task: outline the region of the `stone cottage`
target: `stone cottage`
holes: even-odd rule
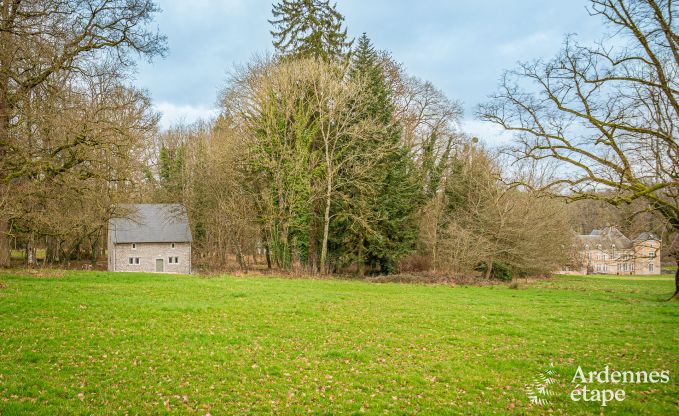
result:
[[[635,239],[630,239],[624,235],[616,227],[607,227],[600,230],[593,230],[589,235],[577,235],[576,240],[576,248],[578,253],[580,268],[579,272],[583,274],[643,275],[661,274],[660,254],[661,244],[660,238],[652,233],[646,232],[641,233]]]
[[[119,205],[120,209],[125,212],[125,218],[114,218],[109,221],[108,234],[108,271],[175,273],[191,273],[191,249],[192,237],[185,208],[179,204],[137,204],[133,205]]]

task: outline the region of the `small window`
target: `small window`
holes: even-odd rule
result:
[[[129,259],[129,263],[130,265],[134,263],[134,258],[130,257]]]
[[[654,270],[654,265],[651,263],[649,263],[648,268],[649,272],[653,272]]]
[[[174,257],[174,263],[177,264],[178,264],[178,257]]]
[[[653,259],[654,257],[655,259],[655,251],[653,250],[649,252],[649,258]]]
[[[132,249],[135,250],[136,248],[136,244],[134,243],[132,243]]]
[[[171,248],[174,249],[175,247],[175,243],[171,243]]]
[[[140,258],[139,257],[135,257],[135,263],[137,266],[140,262]]]
[[[168,263],[171,264],[173,264],[173,257],[169,257],[168,259]]]

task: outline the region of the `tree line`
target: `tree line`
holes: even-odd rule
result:
[[[567,218],[556,214],[564,207],[557,201],[540,198],[537,194],[502,184],[500,162],[459,130],[461,107],[430,83],[412,76],[387,52],[377,50],[365,33],[355,42],[348,40],[342,15],[327,1],[283,1],[275,5],[271,22],[276,55],[257,58],[235,71],[221,92],[222,115],[212,123],[179,127],[161,137],[158,190],[169,201],[179,195],[188,208],[203,264],[219,267],[227,266],[232,252],[240,268],[247,268],[258,262],[277,269],[317,273],[386,274],[405,271],[433,271],[465,273],[481,270],[489,278],[497,267],[519,274],[545,273],[557,267],[570,237]]]
[[[355,41],[348,37],[343,15],[327,0],[283,0],[273,5],[271,21],[274,53],[254,58],[232,72],[219,94],[221,110],[217,118],[160,132],[148,97],[129,83],[135,56],[162,56],[166,50],[163,36],[147,28],[158,8],[150,1],[93,0],[2,3],[0,26],[0,137],[1,173],[0,264],[8,265],[11,244],[32,253],[37,245],[47,249],[46,263],[103,255],[107,219],[117,215],[117,202],[181,202],[187,207],[195,242],[195,264],[210,270],[263,268],[308,273],[390,274],[399,272],[474,273],[484,277],[549,273],[570,256],[574,228],[585,228],[581,219],[592,207],[589,200],[639,208],[646,217],[667,219],[656,232],[676,229],[676,152],[677,35],[671,23],[673,2],[622,2],[592,1],[593,14],[604,18],[630,44],[614,56],[610,49],[581,47],[569,39],[555,61],[528,63],[506,74],[498,93],[477,111],[479,117],[518,133],[514,146],[500,153],[460,131],[461,106],[430,83],[412,75],[388,52],[377,49],[365,33]],[[537,89],[524,89],[523,79],[536,83]]]

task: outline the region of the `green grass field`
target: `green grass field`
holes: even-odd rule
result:
[[[16,272],[0,272],[0,415],[29,414],[194,414],[198,415],[251,414],[540,414],[649,414],[666,415],[679,413],[679,302],[662,302],[673,290],[671,277],[562,277],[520,285],[517,290],[506,287],[458,287],[371,283],[335,280],[305,280],[98,273],[94,272],[57,272],[43,277]],[[626,390],[626,400],[606,405],[570,401],[571,379],[579,365],[586,371],[603,370],[607,364],[611,370],[670,370],[670,383],[613,385],[597,384],[591,388]],[[530,404],[524,388],[552,363],[556,373],[548,406]]]

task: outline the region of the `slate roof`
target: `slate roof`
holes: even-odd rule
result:
[[[587,235],[578,235],[577,238],[578,242],[582,245],[588,245],[592,249],[596,249],[600,245],[602,249],[612,249],[614,244],[616,249],[627,249],[632,248],[633,244],[631,240],[625,236],[615,227],[607,227],[601,230],[593,230],[591,234]]]
[[[125,218],[114,218],[109,221],[109,230],[113,243],[137,243],[192,242],[192,237],[187,214],[185,208],[180,204],[127,204],[117,206],[120,210],[125,212]]]
[[[607,227],[600,230],[594,230],[588,235],[580,235],[576,236],[578,244],[582,246],[588,245],[590,249],[595,249],[601,246],[601,249],[612,249],[614,244],[616,249],[629,249],[633,247],[634,241],[660,240],[657,236],[651,233],[647,232],[642,233],[633,240],[631,240],[625,236],[615,227]]]
[[[636,241],[646,241],[650,240],[661,241],[659,237],[656,235],[652,233],[647,232],[643,232],[633,240]]]

